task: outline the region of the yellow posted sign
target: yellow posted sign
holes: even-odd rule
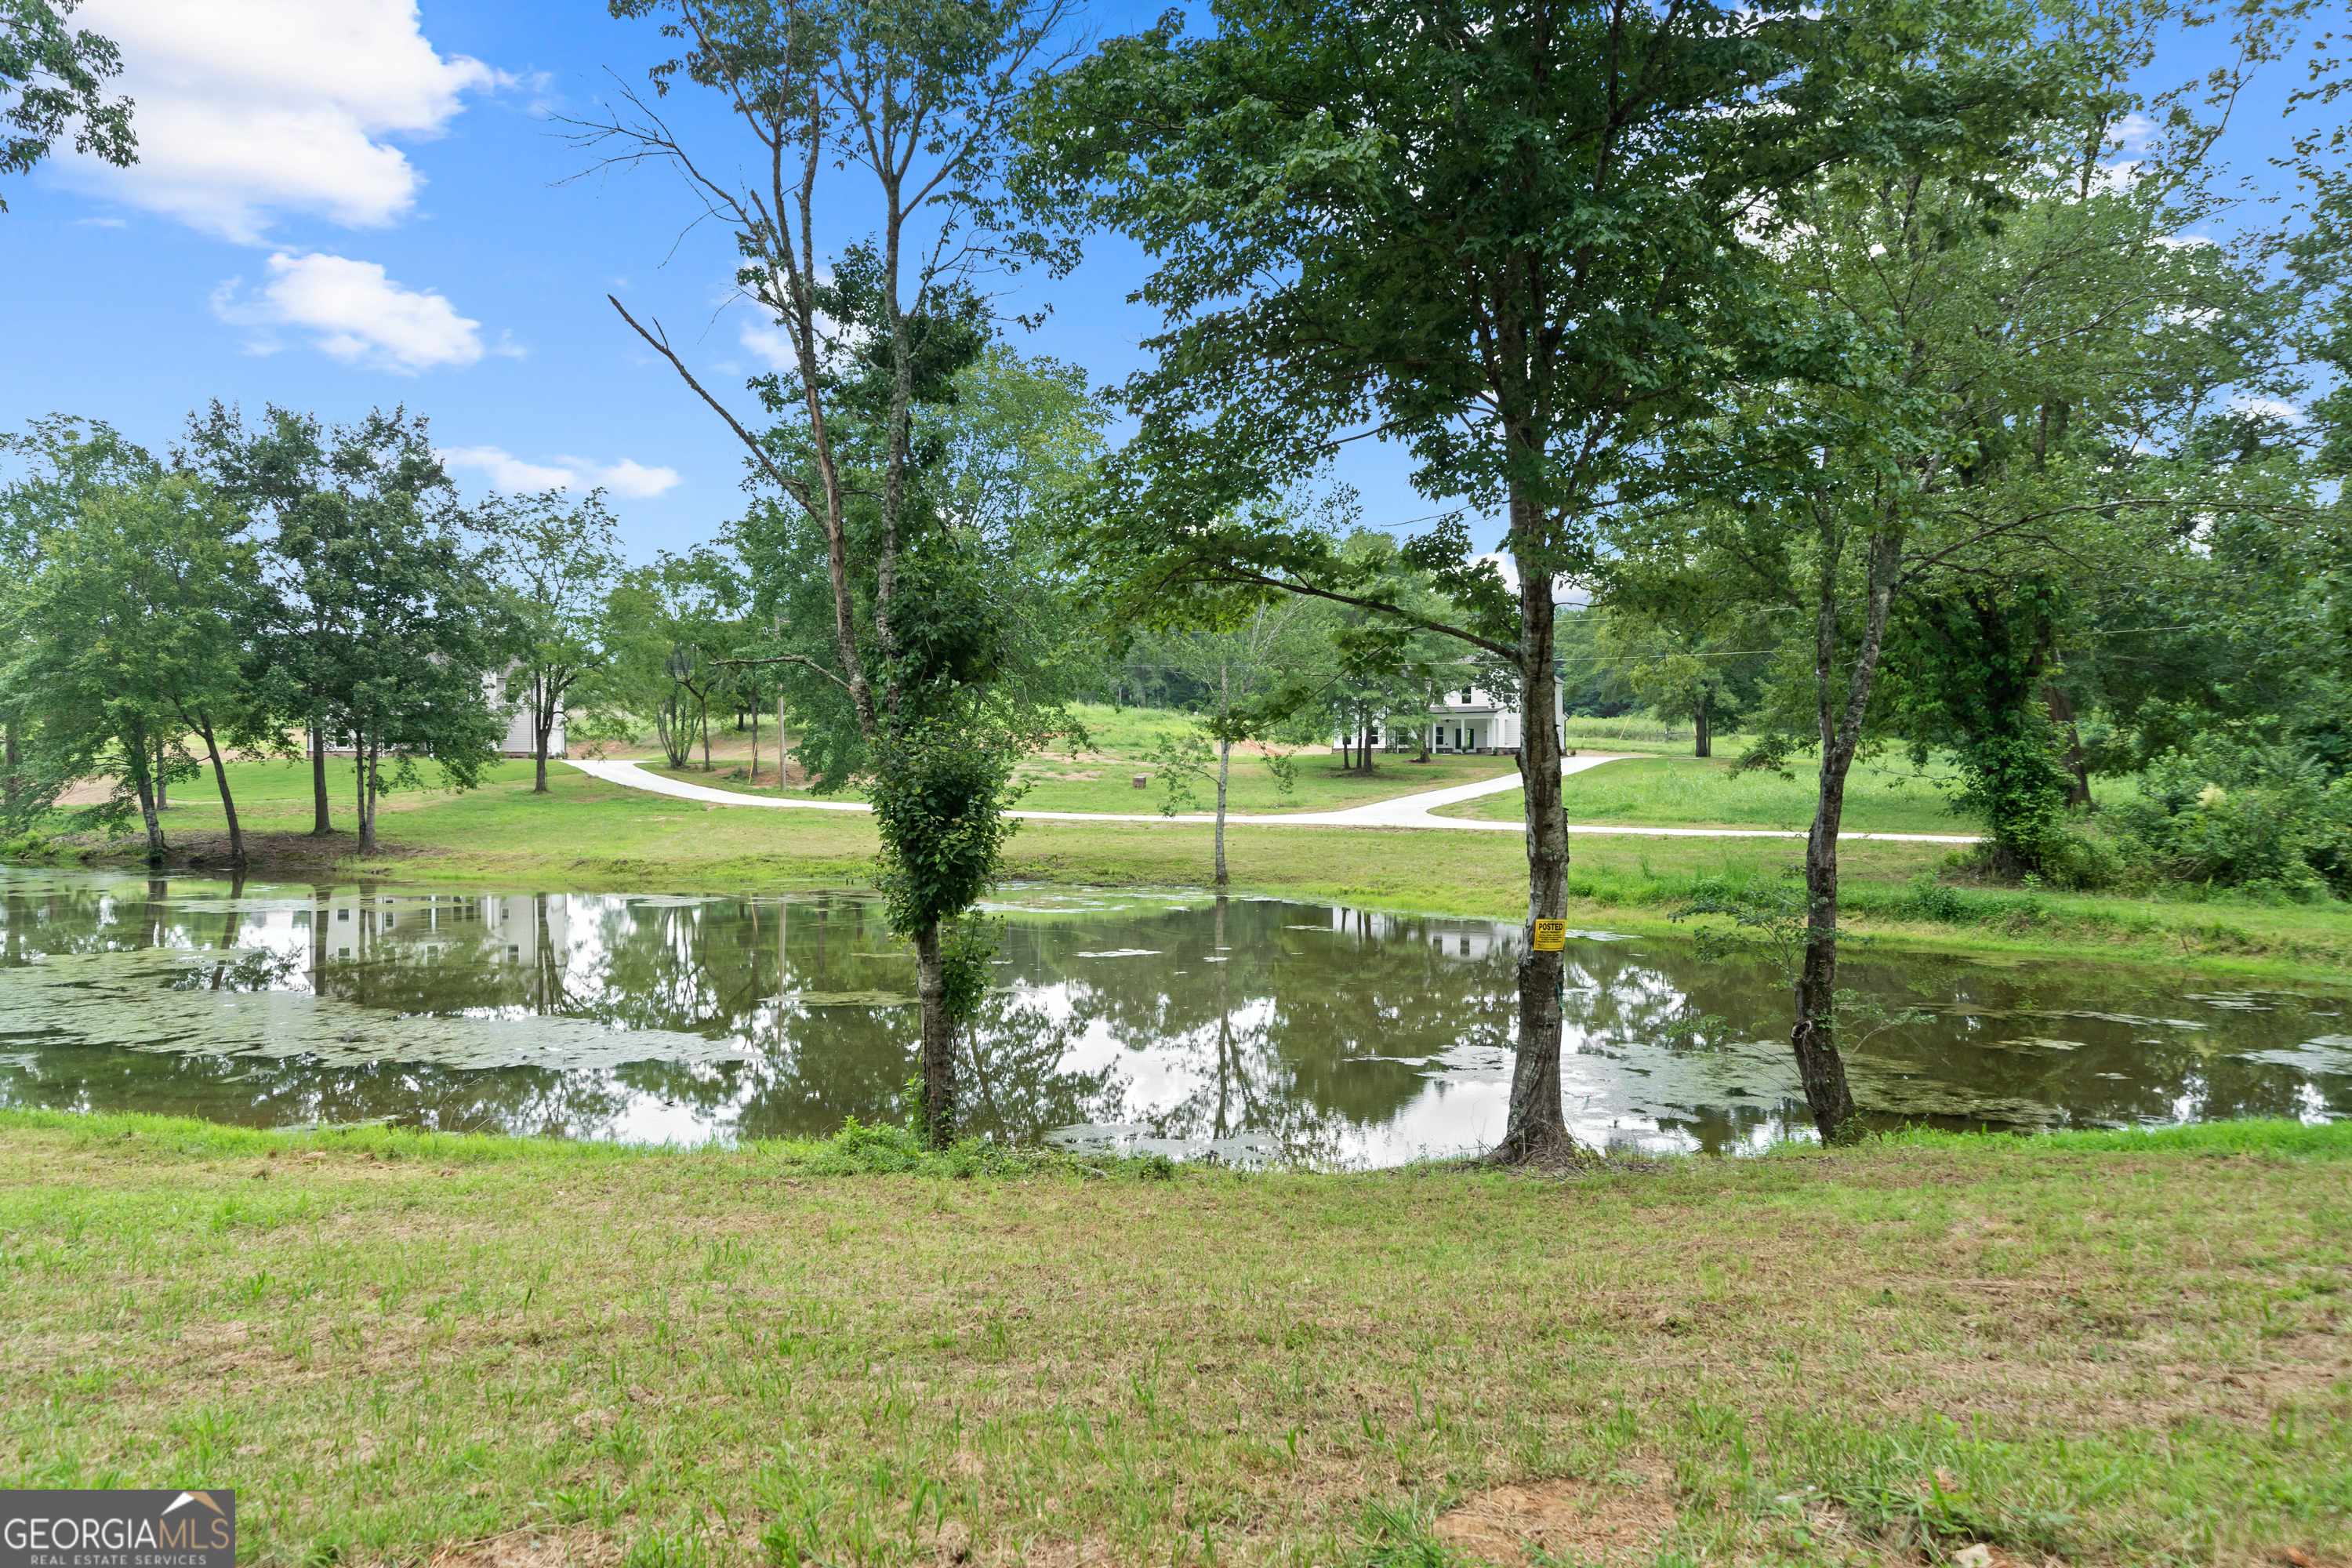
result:
[[[1563,920],[1538,920],[1533,922],[1533,949],[1538,952],[1564,952],[1568,923]]]

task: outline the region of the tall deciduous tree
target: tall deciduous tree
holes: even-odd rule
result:
[[[2186,112],[2140,184],[2101,169],[2123,114],[2138,106],[2121,83],[2146,58],[2132,13],[2084,11],[2062,27],[2023,13],[1979,39],[2032,22],[2033,90],[2021,95],[2007,136],[1892,150],[1832,171],[1785,197],[1784,284],[1843,340],[1832,372],[1748,385],[1727,418],[1683,435],[1694,490],[1715,498],[1680,511],[1701,532],[1621,542],[1628,551],[1704,549],[1747,566],[1756,598],[1787,604],[1810,622],[1807,743],[1820,756],[1791,1043],[1817,1131],[1832,1141],[1853,1131],[1854,1110],[1837,1039],[1840,835],[1848,771],[1887,702],[1883,680],[1898,613],[1911,605],[1952,635],[1915,641],[1926,658],[1986,660],[1975,683],[1939,678],[1916,682],[1911,695],[1973,731],[1969,771],[1975,798],[2009,789],[2032,798],[1997,819],[2012,856],[2042,851],[2055,768],[2019,749],[2047,745],[2047,718],[2017,710],[2043,702],[2048,658],[2021,646],[2005,603],[2063,567],[2185,543],[2209,509],[2229,503],[2203,465],[2146,458],[2173,455],[2217,379],[2209,364],[2241,365],[2240,318],[2213,309],[2216,257],[2174,240],[2183,185],[2170,174],[2210,141]]]
[[[533,495],[491,498],[478,510],[478,523],[488,538],[507,599],[512,663],[506,674],[506,695],[530,713],[533,734],[534,793],[548,793],[548,757],[553,728],[577,689],[605,668],[611,657],[607,615],[622,567],[615,523],[599,489],[575,499],[557,489]]]
[[[1589,569],[1601,521],[1650,489],[1659,435],[1712,412],[1730,374],[1787,373],[1802,344],[1762,279],[1775,195],[1860,145],[1977,140],[1979,119],[2004,114],[2015,83],[2004,62],[1959,53],[1929,72],[1905,70],[1898,40],[1935,32],[1941,6],[1906,3],[1828,6],[1533,0],[1475,7],[1412,0],[1220,0],[1213,36],[1187,38],[1174,21],[1113,44],[1055,83],[1035,108],[1024,193],[1046,217],[1076,207],[1142,241],[1155,263],[1140,296],[1167,316],[1155,363],[1125,388],[1140,422],[1115,528],[1169,583],[1252,584],[1354,601],[1444,634],[1513,666],[1523,710],[1529,921],[1564,915],[1568,850],[1555,707],[1556,605],[1562,581]],[[1460,524],[1441,527],[1412,547],[1464,613],[1436,620],[1336,587],[1328,542],[1245,521],[1248,498],[1313,471],[1341,440],[1375,432],[1409,446],[1425,494],[1502,514],[1516,585],[1480,567]],[[1518,1050],[1502,1155],[1529,1157],[1567,1143],[1560,1072],[1562,957],[1528,941],[1519,961]]]
[[[1295,679],[1302,664],[1313,658],[1321,630],[1311,622],[1308,602],[1297,597],[1258,594],[1183,605],[1184,624],[1162,629],[1147,645],[1163,668],[1189,679],[1206,692],[1192,732],[1165,738],[1156,754],[1167,792],[1165,808],[1171,815],[1193,804],[1190,785],[1198,779],[1211,783],[1213,793],[1213,880],[1220,890],[1229,886],[1225,825],[1234,746],[1268,739],[1290,726],[1307,696]],[[1264,759],[1286,791],[1292,778],[1287,756],[1270,752]]]
[[[839,688],[880,815],[892,917],[915,950],[921,1015],[922,1127],[931,1139],[950,1137],[957,1121],[956,1029],[979,993],[961,982],[955,926],[986,881],[1001,836],[1006,749],[1019,739],[991,696],[1007,650],[990,627],[1003,543],[924,492],[922,410],[951,405],[957,374],[975,361],[989,336],[988,310],[963,279],[989,234],[986,211],[1012,111],[1032,72],[1049,63],[1067,0],[850,0],[811,7],[772,0],[612,0],[615,16],[656,16],[680,52],[653,72],[656,99],[690,84],[723,109],[747,152],[691,145],[651,104],[631,93],[620,112],[577,129],[614,163],[663,163],[685,178],[707,213],[732,230],[742,261],[739,284],[784,335],[792,368],[760,387],[777,428],[757,436],[697,378],[659,326],[613,305],[743,442],[755,481],[799,516],[820,542],[831,638],[823,652],[785,657]],[[875,237],[821,260],[818,230],[871,221]]]
[[[152,458],[104,424],[58,416],[33,421],[23,432],[0,435],[0,453],[19,468],[18,475],[0,489],[0,615],[5,615],[9,599],[29,583],[43,561],[43,533],[69,525],[99,488],[151,478],[157,468]],[[23,773],[31,717],[20,700],[0,688],[0,809],[14,810],[22,805],[33,781]],[[37,629],[35,622],[19,622],[27,636]]]
[[[8,599],[8,640],[16,651],[0,679],[34,720],[31,772],[44,785],[30,794],[43,806],[77,776],[110,772],[118,781],[107,815],[118,815],[135,799],[152,864],[166,854],[160,813],[158,755],[169,756],[168,738],[186,731],[203,742],[226,818],[232,864],[245,865],[246,847],[226,766],[225,747],[265,726],[268,711],[255,701],[242,647],[256,580],[253,545],[238,537],[243,518],[198,480],[153,469],[135,479],[90,487],[70,514],[40,532],[38,566]]]

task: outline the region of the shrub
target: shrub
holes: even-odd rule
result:
[[[2140,798],[2117,805],[2110,814],[2127,857],[2177,879],[2301,898],[2352,895],[2352,779],[2329,779],[2315,759],[2291,749],[2211,737],[2158,758],[2144,774]]]

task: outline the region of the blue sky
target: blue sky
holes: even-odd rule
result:
[[[99,416],[160,447],[205,400],[291,404],[339,420],[397,401],[424,415],[467,488],[606,483],[634,555],[708,540],[740,504],[733,439],[628,332],[604,300],[608,290],[662,321],[713,386],[734,386],[761,363],[744,307],[721,308],[734,263],[727,237],[710,225],[678,237],[692,211],[667,176],[650,171],[572,179],[585,164],[552,117],[585,111],[660,55],[650,26],[612,21],[593,0],[88,0],[76,19],[122,44],[145,153],[138,169],[117,173],[62,156],[9,188],[0,232],[7,284],[0,312],[12,350],[0,385],[0,426],[58,411]],[[1143,270],[1133,247],[1097,237],[1076,276],[1021,282],[1011,307],[1054,309],[1022,345],[1079,364],[1099,384],[1134,369],[1151,314],[1125,301]],[[1341,468],[1373,523],[1427,514],[1399,453],[1358,442]],[[2280,67],[2241,110],[2231,134],[2233,162],[2270,184],[2262,157],[2284,141],[2277,108],[2292,82]],[[2222,39],[2210,29],[2179,40],[2157,75],[2172,79],[2201,68]],[[1145,0],[1091,8],[1087,26],[1101,35],[1131,30],[1160,7]],[[856,238],[855,222],[821,241]]]

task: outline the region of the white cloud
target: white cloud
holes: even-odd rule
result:
[[[2228,398],[2227,406],[2231,412],[2245,416],[2276,420],[2290,426],[2304,424],[2307,416],[2303,409],[2285,400],[2237,392]]]
[[[270,352],[279,328],[307,332],[319,349],[340,361],[409,374],[444,366],[464,367],[477,363],[486,353],[478,321],[462,316],[438,291],[410,289],[391,279],[380,264],[319,253],[299,255],[278,252],[268,257],[266,279],[255,294],[246,295],[241,279],[229,279],[213,291],[212,309],[219,320],[254,330],[247,352]]]
[[[117,43],[125,66],[116,86],[136,100],[137,164],[121,171],[83,157],[72,165],[81,179],[133,204],[239,243],[260,243],[277,213],[319,216],[349,226],[380,226],[408,214],[424,180],[392,139],[425,140],[442,132],[467,93],[517,83],[478,59],[439,54],[422,33],[415,0],[89,0],[73,21]]]
[[[536,463],[520,458],[495,445],[480,445],[442,449],[438,455],[447,468],[481,473],[494,489],[515,491],[535,491],[562,489],[602,488],[626,498],[646,499],[661,495],[682,481],[677,471],[667,467],[645,465],[626,457],[610,464],[571,456],[560,456],[546,463]]]
[[[2129,111],[2109,128],[2109,139],[2122,151],[2141,151],[2146,149],[2153,140],[2158,129],[2156,121],[2147,115],[2138,111]]]

